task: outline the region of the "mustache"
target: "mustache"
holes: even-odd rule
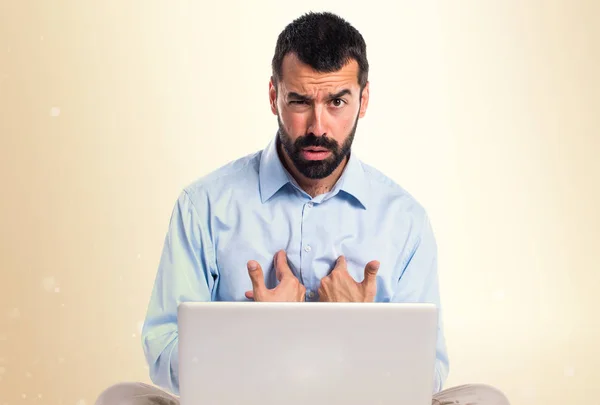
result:
[[[338,144],[335,140],[322,136],[317,137],[315,134],[310,134],[305,136],[299,137],[295,142],[295,148],[316,147],[320,147],[335,151],[338,149]]]

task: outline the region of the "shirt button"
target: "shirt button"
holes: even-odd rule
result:
[[[315,294],[313,291],[309,291],[308,293],[308,297],[310,298],[314,298]]]
[[[306,252],[310,252],[311,251],[311,247],[310,245],[306,245],[304,249]]]
[[[311,208],[313,207],[313,202],[308,202],[307,205],[310,209]]]

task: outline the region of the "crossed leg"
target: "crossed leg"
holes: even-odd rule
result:
[[[179,405],[179,398],[161,389],[154,386],[139,382],[123,382],[111,386],[102,392],[96,400],[95,405]],[[433,396],[431,405],[510,405],[508,400],[502,392],[494,387],[483,384],[465,384],[443,390]]]

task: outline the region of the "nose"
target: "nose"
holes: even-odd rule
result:
[[[323,106],[316,104],[312,110],[312,114],[311,114],[309,127],[308,131],[316,136],[326,136],[325,127]]]

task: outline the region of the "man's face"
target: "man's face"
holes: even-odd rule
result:
[[[359,65],[353,60],[338,71],[330,73],[315,72],[311,67],[303,63],[293,54],[289,54],[283,59],[282,76],[277,89],[270,82],[270,96],[272,112],[277,115],[279,128],[278,135],[285,152],[297,170],[304,176],[311,179],[319,179],[330,176],[349,154],[359,118],[364,116],[368,102],[369,89],[367,84],[361,95],[358,80]]]

